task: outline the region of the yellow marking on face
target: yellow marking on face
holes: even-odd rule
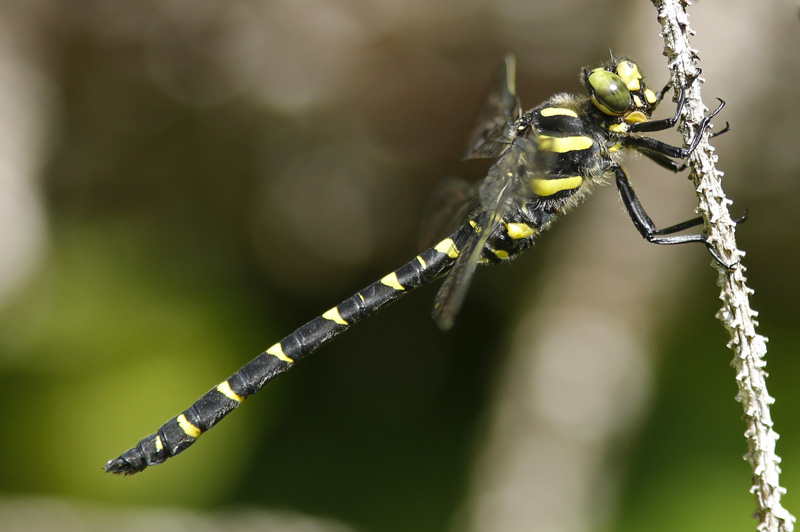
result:
[[[394,289],[399,291],[406,290],[400,283],[397,277],[396,272],[392,272],[381,279],[381,283]]]
[[[646,88],[644,94],[647,101],[651,105],[656,103],[657,101],[657,97],[656,95],[652,90],[648,88],[647,90]]]
[[[547,107],[540,111],[541,116],[545,117],[558,116],[568,116],[577,118],[578,116],[576,112],[570,109],[565,108],[553,107]]]
[[[285,362],[292,363],[295,361],[284,354],[280,341],[269,348],[266,352],[267,353]]]
[[[507,260],[509,257],[509,253],[503,250],[494,250],[493,248],[492,252],[497,258],[503,260]]]
[[[419,263],[423,269],[427,268],[427,264],[425,260],[419,255],[416,258],[416,259]]]
[[[232,390],[228,381],[224,381],[217,386],[217,391],[225,396],[230,399],[239,403],[244,401],[245,397],[237,394]]]
[[[524,223],[508,223],[506,227],[508,236],[514,240],[527,238],[534,234],[535,230],[534,228]]]
[[[557,153],[565,153],[573,151],[579,151],[591,148],[594,142],[590,137],[582,136],[560,137],[553,137],[544,135],[540,135],[540,139],[550,139],[550,145],[540,144],[540,149]]]
[[[640,89],[640,80],[642,77],[636,64],[629,61],[622,61],[617,66],[617,73],[626,85],[629,90],[635,91]]]
[[[158,452],[162,451],[164,448],[163,442],[160,435],[156,435],[155,442],[155,447]]]
[[[203,432],[196,426],[189,422],[185,415],[181,413],[176,419],[179,426],[183,431],[187,435],[193,438],[198,438]]]
[[[437,244],[434,249],[439,252],[448,255],[452,259],[458,258],[459,251],[456,247],[454,241],[450,238],[446,238]]]
[[[336,323],[340,325],[349,325],[348,322],[343,319],[337,307],[334,307],[322,314],[323,318]]]
[[[363,302],[361,303],[365,302],[365,299],[363,295],[359,293],[357,294],[360,299]]]
[[[617,123],[619,124],[614,124],[608,127],[609,131],[617,133],[624,133],[628,131],[628,124],[624,123]]]
[[[474,228],[478,225],[477,224],[474,220],[469,220],[468,222],[471,227]]]
[[[583,177],[579,175],[570,177],[551,179],[535,178],[531,179],[531,187],[534,193],[541,197],[549,196],[564,190],[570,190],[578,188],[582,183]]]
[[[632,124],[639,122],[645,122],[649,119],[640,111],[634,111],[625,117],[625,122]]]
[[[634,103],[636,107],[642,107],[643,105],[641,99],[638,97],[639,96],[634,94],[633,97]]]

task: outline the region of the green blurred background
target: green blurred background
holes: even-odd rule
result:
[[[518,90],[527,108],[558,91],[579,91],[578,70],[606,59],[608,50],[637,57],[656,89],[669,78],[654,10],[648,1],[421,0],[185,0],[122,2],[91,0],[3,0],[0,4],[0,432],[0,530],[45,530],[517,531],[754,530],[743,424],[725,332],[713,316],[720,305],[709,258],[701,247],[658,248],[640,240],[611,186],[560,223],[514,266],[480,270],[455,330],[442,335],[429,318],[435,287],[427,287],[359,326],[259,394],[184,455],[129,479],[105,475],[102,466],[291,330],[417,254],[425,202],[443,177],[481,178],[486,164],[458,161],[492,71],[507,50],[518,54]],[[789,509],[797,510],[800,452],[797,325],[800,150],[797,145],[800,22],[794,2],[704,1],[690,8],[709,103],[718,95],[728,103],[716,127],[729,120],[733,131],[714,140],[735,216],[748,206],[751,220],[737,232],[769,351],[770,386]],[[640,197],[661,227],[691,217],[695,198],[690,182],[643,161],[627,165]]]

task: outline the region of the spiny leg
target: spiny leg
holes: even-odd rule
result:
[[[646,156],[664,168],[677,172],[681,171],[686,168],[686,163],[668,162],[668,158],[685,159],[691,155],[697,147],[702,137],[710,125],[711,120],[721,111],[725,104],[724,100],[718,99],[720,103],[718,107],[701,121],[699,129],[688,148],[674,146],[649,137],[627,136],[622,141],[624,147],[632,148]],[[641,128],[635,131],[643,131]],[[726,127],[721,133],[729,128]],[[640,124],[647,124],[646,121]]]
[[[704,244],[715,260],[728,269],[733,266],[722,259],[704,235],[700,234],[687,235],[665,236],[702,224],[702,218],[696,218],[662,229],[657,228],[638,199],[622,167],[616,167],[615,171],[617,187],[624,205],[634,225],[641,235],[649,242],[661,245],[672,245],[696,242]]]
[[[642,147],[635,147],[636,151],[643,155],[664,169],[677,173],[681,172],[687,168],[688,164],[685,162],[679,162],[670,158],[661,152],[653,149]],[[671,149],[676,147],[664,144],[664,146]],[[651,141],[656,139],[647,139]],[[675,155],[676,158],[679,155]]]
[[[679,119],[685,104],[685,88],[695,81],[701,74],[702,70],[698,69],[694,75],[688,79],[686,85],[679,87],[676,91],[678,98],[675,111],[672,117],[665,119],[634,123],[630,128],[629,132],[651,132],[667,130],[675,126]],[[656,93],[656,100],[653,106],[654,111],[657,108],[672,85],[669,81],[660,92]]]
[[[684,162],[678,162],[669,157],[674,157],[678,158],[682,155],[681,150],[683,149],[649,138],[645,137],[640,139],[641,146],[633,146],[637,151],[662,167],[673,172],[678,173],[686,169],[688,164]],[[726,120],[726,125],[722,130],[712,133],[709,138],[714,138],[730,131],[730,125]],[[699,135],[695,138],[699,139]]]
[[[662,131],[673,128],[680,118],[685,102],[685,89],[681,86],[678,91],[678,99],[675,111],[672,117],[664,119],[633,123],[628,130],[631,132],[653,132]],[[669,87],[669,83],[662,91],[657,94],[654,109],[659,105],[663,96]]]
[[[672,86],[674,84],[670,81],[665,84],[665,85],[656,95],[656,101],[653,107],[657,107],[663,99],[663,98]],[[702,73],[702,68],[697,68],[694,74],[688,77],[687,82],[679,90],[683,90],[683,87],[687,87],[697,79]],[[680,92],[679,94],[679,100],[680,98]]]

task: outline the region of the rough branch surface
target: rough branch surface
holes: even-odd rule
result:
[[[792,532],[796,518],[781,506],[780,500],[786,489],[780,486],[780,459],[775,452],[778,435],[773,429],[770,407],[774,400],[767,391],[765,366],[766,338],[756,333],[757,313],[750,307],[749,296],[753,291],[746,286],[745,269],[741,263],[744,253],[737,248],[734,234],[736,225],[731,218],[727,207],[733,202],[726,198],[721,186],[722,173],[715,168],[716,158],[706,136],[689,160],[699,199],[698,211],[704,217],[710,242],[717,248],[719,255],[734,266],[729,270],[718,264],[722,306],[717,315],[732,337],[728,345],[735,353],[732,365],[736,371],[736,379],[739,391],[735,399],[743,404],[748,451],[744,458],[751,464],[753,472],[751,492],[755,495],[756,509],[754,517],[758,520],[758,532]],[[657,8],[673,83],[678,86],[697,73],[695,62],[698,58],[697,51],[690,47],[689,38],[694,32],[690,29],[686,9],[688,3],[677,0],[651,0]],[[693,83],[688,89],[681,130],[685,141],[691,140],[707,110],[700,99],[700,83]]]

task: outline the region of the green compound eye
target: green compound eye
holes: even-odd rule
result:
[[[590,95],[593,102],[603,113],[616,116],[622,115],[630,106],[631,98],[630,92],[623,81],[618,75],[608,71],[603,68],[596,68],[588,75],[588,82]]]

